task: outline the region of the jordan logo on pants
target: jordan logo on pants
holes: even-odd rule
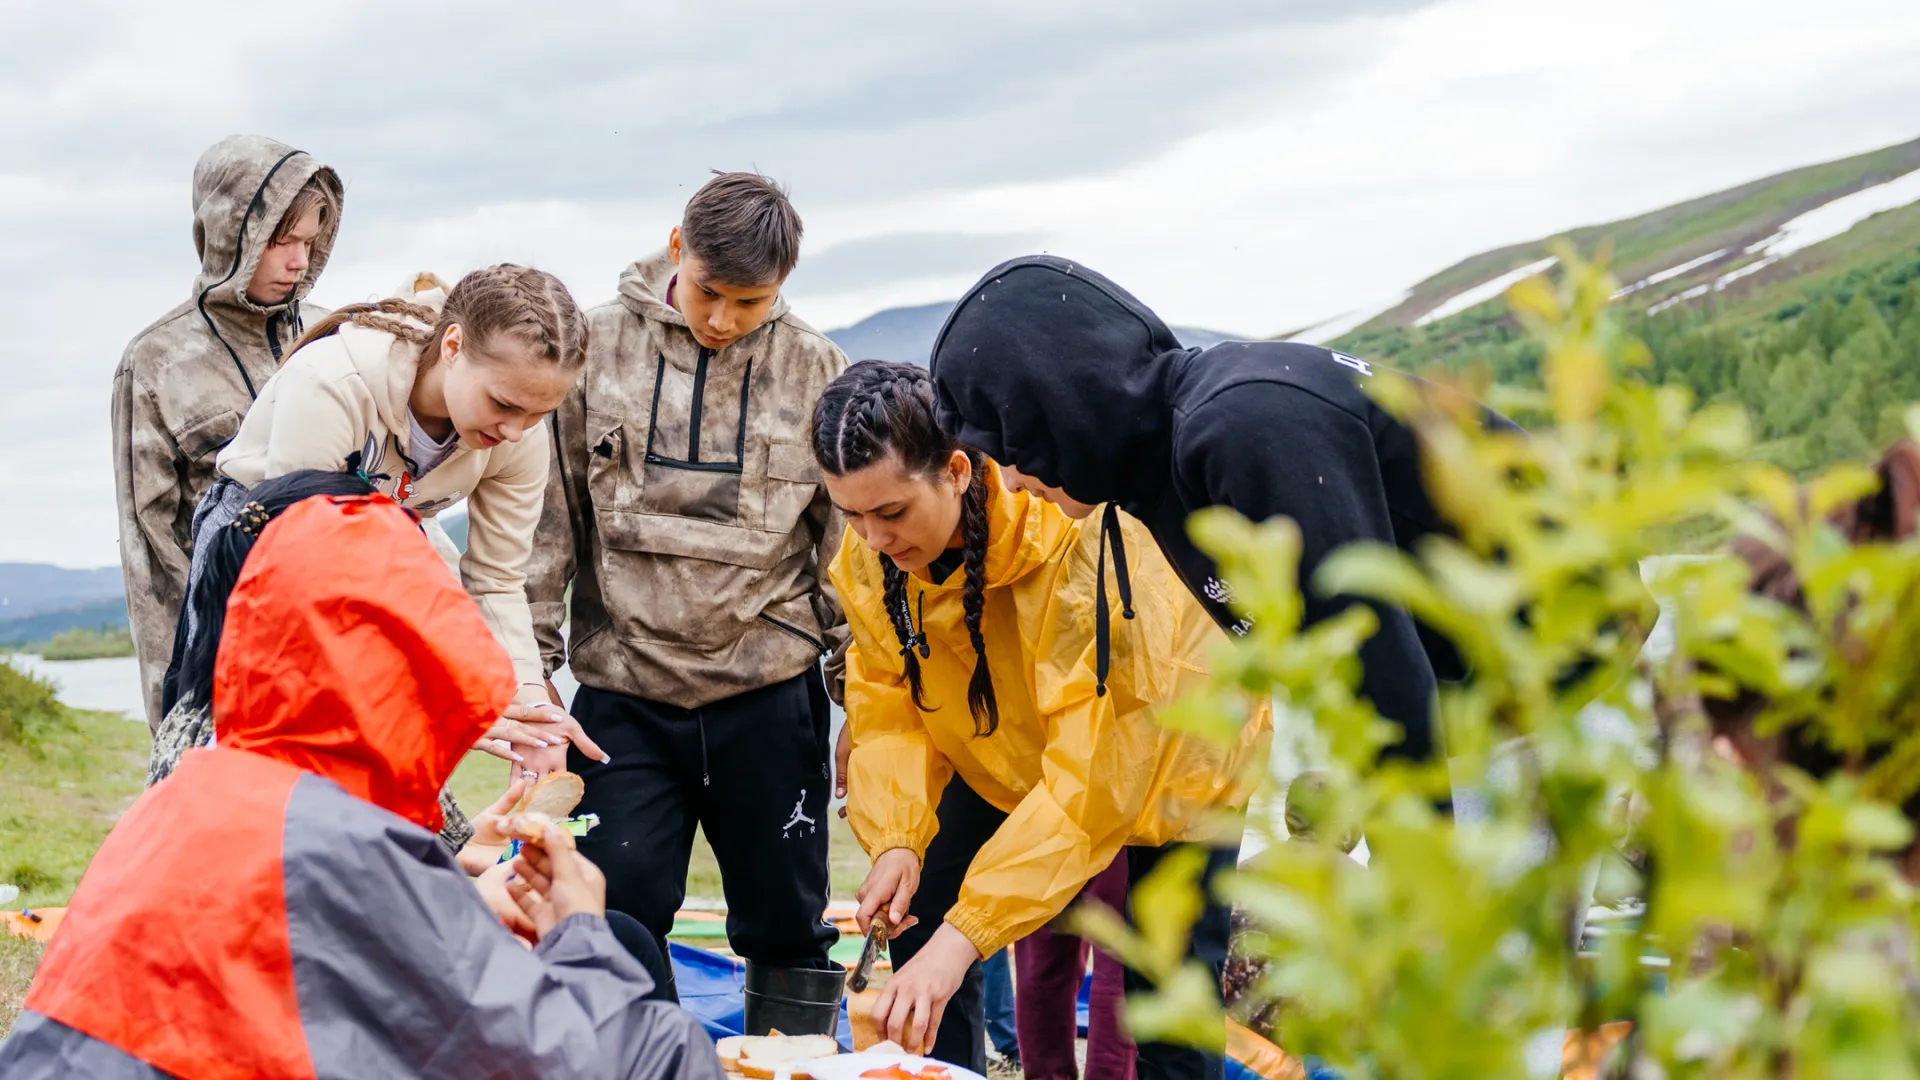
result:
[[[804,801],[807,793],[806,789],[801,789],[800,794],[792,813],[792,817],[782,828],[783,838],[790,838],[795,835],[812,835],[817,831],[815,821],[804,812]],[[807,827],[804,833],[799,833],[795,831],[803,824]]]

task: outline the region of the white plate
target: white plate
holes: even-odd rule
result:
[[[946,1068],[953,1080],[986,1080],[979,1074],[959,1066],[925,1057],[889,1052],[878,1053],[864,1052],[837,1055],[796,1064],[816,1080],[858,1080],[864,1072],[899,1064],[912,1073],[928,1065],[936,1065]]]

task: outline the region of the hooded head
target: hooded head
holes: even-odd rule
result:
[[[1167,392],[1175,361],[1188,355],[1168,326],[1141,302],[1103,276],[1056,256],[1027,256],[996,267],[962,297],[936,339],[931,360],[938,423],[957,439],[1083,503],[1127,502],[1149,482],[1156,491],[1167,467],[1172,416]]]
[[[330,192],[335,208],[342,204],[343,190],[337,174],[304,152],[260,136],[235,135],[222,140],[201,155],[193,175],[194,241],[201,263],[194,294],[203,306],[236,309],[259,316],[296,304],[307,295],[324,268],[338,232],[339,214],[326,214],[314,241],[306,270],[289,294],[277,304],[264,305],[247,296],[247,289],[271,239],[297,194],[312,180]]]
[[[384,497],[312,497],[292,506],[263,529],[228,604],[215,673],[214,716],[219,745],[279,760],[334,781],[350,793],[435,832],[441,828],[438,795],[466,751],[509,704],[516,687],[510,664],[469,597],[409,513]]]

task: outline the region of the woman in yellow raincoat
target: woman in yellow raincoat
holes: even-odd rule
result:
[[[1075,521],[1047,501],[1004,489],[994,464],[941,433],[934,419],[929,376],[913,365],[862,361],[833,382],[814,408],[812,442],[826,487],[852,528],[830,571],[854,637],[845,671],[850,757],[845,769],[850,823],[875,864],[861,890],[860,925],[883,911],[894,930],[894,972],[874,1007],[875,1020],[895,1039],[960,1064],[977,1062],[982,1035],[977,962],[1054,919],[1097,873],[1124,857],[1131,887],[1179,843],[1199,843],[1209,850],[1208,875],[1234,865],[1241,834],[1219,812],[1242,810],[1265,760],[1270,708],[1259,702],[1237,745],[1225,748],[1159,727],[1154,713],[1206,679],[1206,655],[1225,638],[1176,577],[1141,524],[1110,506],[1101,521]],[[1168,1044],[1142,1043],[1137,1068],[1143,1078],[1221,1076],[1222,1057]],[[1210,892],[1190,949],[1218,972],[1227,953],[1228,911]],[[1128,971],[1129,990],[1147,985]]]

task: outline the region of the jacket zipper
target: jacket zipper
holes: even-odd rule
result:
[[[711,351],[701,346],[698,352],[690,407],[688,463],[698,464],[700,460],[700,449],[704,391]]]
[[[799,628],[762,612],[757,617],[778,628],[806,642],[822,655],[828,655],[831,651],[823,640],[814,636]]]

